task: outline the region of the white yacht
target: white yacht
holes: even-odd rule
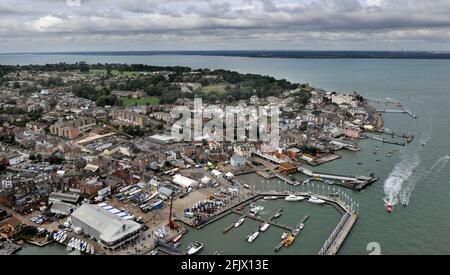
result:
[[[254,240],[258,237],[260,232],[258,231],[254,232],[251,236],[250,234],[247,238],[247,242],[251,243],[255,241]]]
[[[255,217],[256,217],[258,213],[264,209],[264,207],[260,206],[254,206],[256,207],[252,207],[249,213],[250,216]]]
[[[245,218],[243,217],[237,221],[234,226],[236,228],[240,226],[245,220]]]
[[[285,198],[286,201],[295,202],[306,200],[304,199],[306,198],[299,196],[294,195],[290,195]]]
[[[188,255],[192,255],[196,254],[204,247],[203,243],[198,242],[194,242],[194,243],[190,245],[187,253]]]
[[[270,224],[269,223],[265,223],[265,224],[261,226],[260,230],[262,231],[260,232],[265,232],[270,226]]]
[[[307,201],[314,204],[325,204],[326,202],[324,200],[316,198],[316,197],[311,196],[309,200]]]

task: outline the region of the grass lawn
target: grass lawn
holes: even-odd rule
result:
[[[219,84],[215,85],[210,85],[203,87],[202,88],[202,92],[207,93],[211,93],[222,94],[226,92],[225,90],[226,86],[225,84]]]
[[[118,76],[122,75],[127,76],[133,76],[143,74],[144,72],[129,71],[125,71],[121,72],[118,70],[111,70],[111,74],[114,76]],[[93,74],[98,74],[105,75],[107,74],[107,70],[105,69],[90,69],[90,73]]]
[[[140,105],[146,105],[147,103],[151,105],[159,105],[160,101],[159,98],[155,97],[149,97],[151,96],[140,99],[136,99],[125,97],[120,97],[120,99],[123,103],[123,106],[127,107],[131,106]]]

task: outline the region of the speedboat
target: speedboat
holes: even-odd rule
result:
[[[311,196],[309,200],[307,201],[314,204],[325,204],[326,202],[324,200],[316,198],[316,197]]]
[[[197,254],[202,248],[203,250],[204,244],[199,242],[194,242],[194,243],[190,245],[187,253],[188,255],[192,255]]]
[[[268,196],[264,197],[264,200],[276,200],[279,198],[276,196]]]
[[[269,223],[265,223],[265,224],[261,226],[260,230],[262,231],[260,232],[265,232],[270,226],[270,224]]]
[[[234,227],[236,228],[240,226],[245,220],[245,218],[243,217],[241,218],[235,223]]]
[[[249,213],[250,216],[252,217],[256,217],[258,213],[264,209],[264,207],[260,206],[256,206],[252,208],[251,209]]]
[[[288,232],[284,232],[281,237],[282,240],[286,239],[288,237],[289,233]]]
[[[294,195],[290,195],[285,198],[286,201],[295,202],[306,200],[304,199],[306,198],[299,196]]]
[[[392,203],[388,203],[387,206],[386,210],[387,210],[388,213],[392,213],[394,211],[394,207]]]
[[[251,236],[250,234],[247,238],[247,242],[251,243],[255,241],[254,240],[258,237],[260,232],[258,231],[254,232]]]
[[[298,228],[301,230],[303,230],[305,225],[303,224],[305,223],[301,223]]]
[[[291,234],[291,236],[290,234],[284,242],[284,246],[287,247],[291,246],[292,244],[295,240],[295,236]]]
[[[176,243],[182,238],[183,234],[179,234],[179,235],[175,237],[172,241],[174,242],[172,243]]]
[[[283,208],[281,208],[274,216],[274,218],[278,218],[282,215],[283,211]]]

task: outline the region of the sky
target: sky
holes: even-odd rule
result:
[[[45,0],[0,0],[0,53],[25,52],[104,51],[162,50],[417,50],[450,51],[450,0],[244,0]]]

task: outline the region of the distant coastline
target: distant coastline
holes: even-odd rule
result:
[[[22,53],[10,53],[9,55],[31,54],[36,55],[73,55],[96,56],[141,56],[164,55],[208,56],[238,57],[261,58],[282,58],[305,59],[435,59],[450,60],[450,52],[424,51],[256,51],[258,50],[250,51],[228,50],[230,51],[96,51],[74,52],[54,52]],[[8,55],[6,52],[2,55]]]

